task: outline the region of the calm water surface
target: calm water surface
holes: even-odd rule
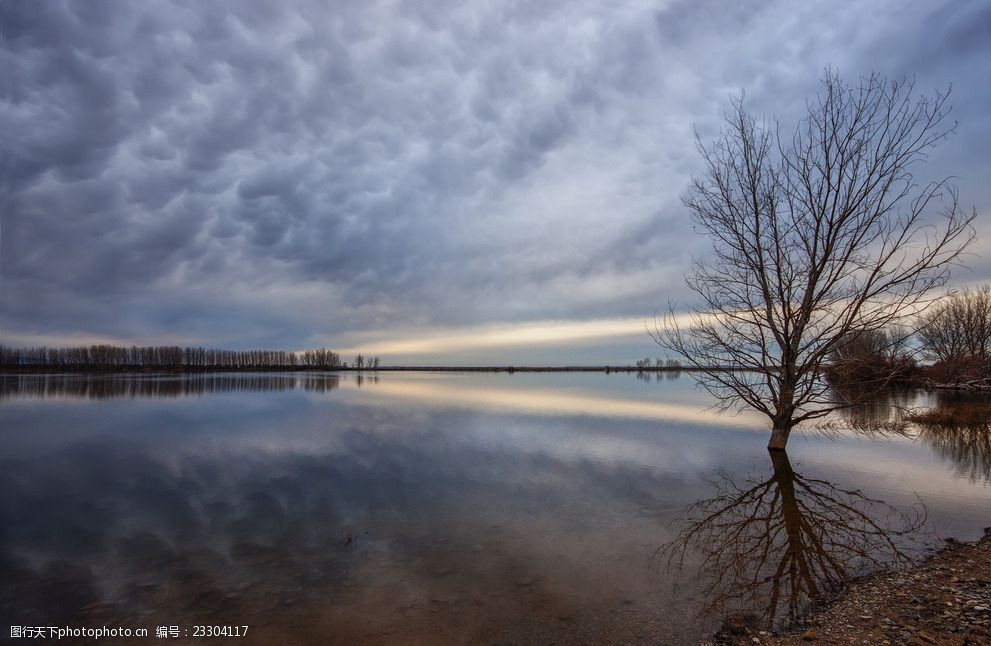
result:
[[[869,433],[841,430],[794,436],[786,458],[772,460],[766,450],[766,424],[757,417],[716,415],[690,378],[639,379],[635,374],[510,374],[384,373],[377,378],[299,373],[105,377],[7,375],[0,389],[0,563],[2,616],[8,625],[141,626],[250,625],[248,635],[237,643],[504,643],[635,642],[692,643],[715,629],[726,612],[746,611],[779,623],[822,589],[851,574],[918,556],[946,536],[974,540],[991,521],[991,457],[987,434]],[[902,403],[934,405],[924,394],[909,394]],[[883,404],[867,411],[877,419],[895,416]]]

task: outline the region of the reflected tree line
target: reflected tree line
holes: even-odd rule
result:
[[[26,348],[0,347],[0,369],[58,369],[114,371],[129,370],[197,370],[208,371],[241,370],[336,369],[347,367],[338,353],[327,349],[319,349],[294,352],[275,350],[247,350],[243,351],[210,349],[199,347],[160,346],[128,347],[104,345],[93,345],[65,348],[36,347]],[[360,368],[373,368],[370,360],[366,367],[364,359]],[[374,368],[378,366],[378,358],[375,358]]]
[[[205,375],[201,374],[185,375],[180,378],[137,377],[132,375],[109,375],[97,377],[78,377],[54,375],[19,374],[15,375],[0,375],[0,399],[26,396],[43,397],[68,397],[88,399],[102,399],[124,397],[161,397],[172,398],[238,391],[283,391],[299,389],[317,393],[335,390],[340,386],[340,376],[336,374],[306,375],[295,376],[274,374],[223,374]]]
[[[923,428],[922,436],[942,459],[954,465],[958,474],[972,481],[980,481],[991,482],[991,436],[987,428],[972,427],[950,428],[945,426],[934,425]]]
[[[638,380],[646,382],[654,381],[659,382],[663,379],[667,381],[674,381],[680,378],[681,374],[679,370],[664,370],[662,371],[651,371],[653,372],[638,371],[635,373]]]
[[[936,408],[911,414],[908,418],[941,458],[955,465],[958,474],[972,481],[991,482],[991,402],[983,394],[945,391],[936,393]]]
[[[10,461],[0,475],[4,531],[0,535],[0,571],[6,587],[0,598],[0,612],[28,625],[97,625],[145,614],[229,623],[232,617],[256,618],[272,612],[271,605],[286,613],[282,597],[304,597],[303,586],[325,597],[346,586],[357,554],[340,541],[349,520],[343,513],[349,499],[344,483],[363,467],[329,458],[287,457],[257,464],[177,454],[188,468],[183,478],[177,478],[167,457],[122,452],[119,446],[101,446],[94,456],[66,461],[59,455],[56,479],[35,461]],[[122,492],[120,481],[141,483]],[[95,469],[85,461],[97,459]]]

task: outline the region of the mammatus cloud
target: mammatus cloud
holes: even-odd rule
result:
[[[376,339],[410,339],[409,329],[473,329],[479,334],[476,350],[500,348],[492,329],[518,330],[520,346],[545,321],[578,321],[534,342],[550,347],[608,345],[625,361],[654,351],[646,335],[587,336],[603,320],[643,321],[671,300],[686,300],[681,278],[692,256],[704,257],[709,242],[694,233],[678,197],[699,164],[692,137],[714,135],[729,97],[743,88],[752,110],[787,118],[800,110],[828,64],[848,77],[874,70],[894,76],[915,75],[921,91],[951,85],[959,132],[936,151],[922,174],[959,176],[962,201],[987,212],[991,99],[985,78],[991,13],[985,2],[852,4],[767,2],[731,8],[720,2],[537,3],[313,2],[285,6],[262,2],[156,3],[10,0],[0,5],[0,132],[0,341],[64,342],[85,338],[137,341],[162,339],[209,345],[297,348],[333,338],[347,346],[370,330]],[[976,283],[991,277],[982,245],[961,280]],[[471,344],[455,333],[450,343]]]

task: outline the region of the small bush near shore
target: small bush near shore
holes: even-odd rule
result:
[[[978,357],[962,357],[949,361],[938,361],[931,366],[926,367],[923,371],[925,377],[936,383],[949,384],[986,379],[991,376],[991,360]]]

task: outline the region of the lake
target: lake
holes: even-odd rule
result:
[[[778,624],[799,611],[806,601],[842,578],[923,556],[944,537],[975,540],[991,522],[991,457],[986,434],[852,429],[839,418],[831,429],[793,435],[787,457],[769,458],[767,422],[750,415],[719,415],[689,376],[586,373],[384,373],[375,375],[309,373],[75,376],[6,375],[0,389],[0,566],[3,616],[11,625],[84,627],[175,628],[182,637],[211,626],[249,629],[237,643],[692,643],[719,627],[724,615],[745,612]],[[862,414],[873,419],[897,419],[897,412],[883,401]],[[902,393],[901,404],[936,405],[934,394]],[[127,643],[105,637],[93,643]]]

